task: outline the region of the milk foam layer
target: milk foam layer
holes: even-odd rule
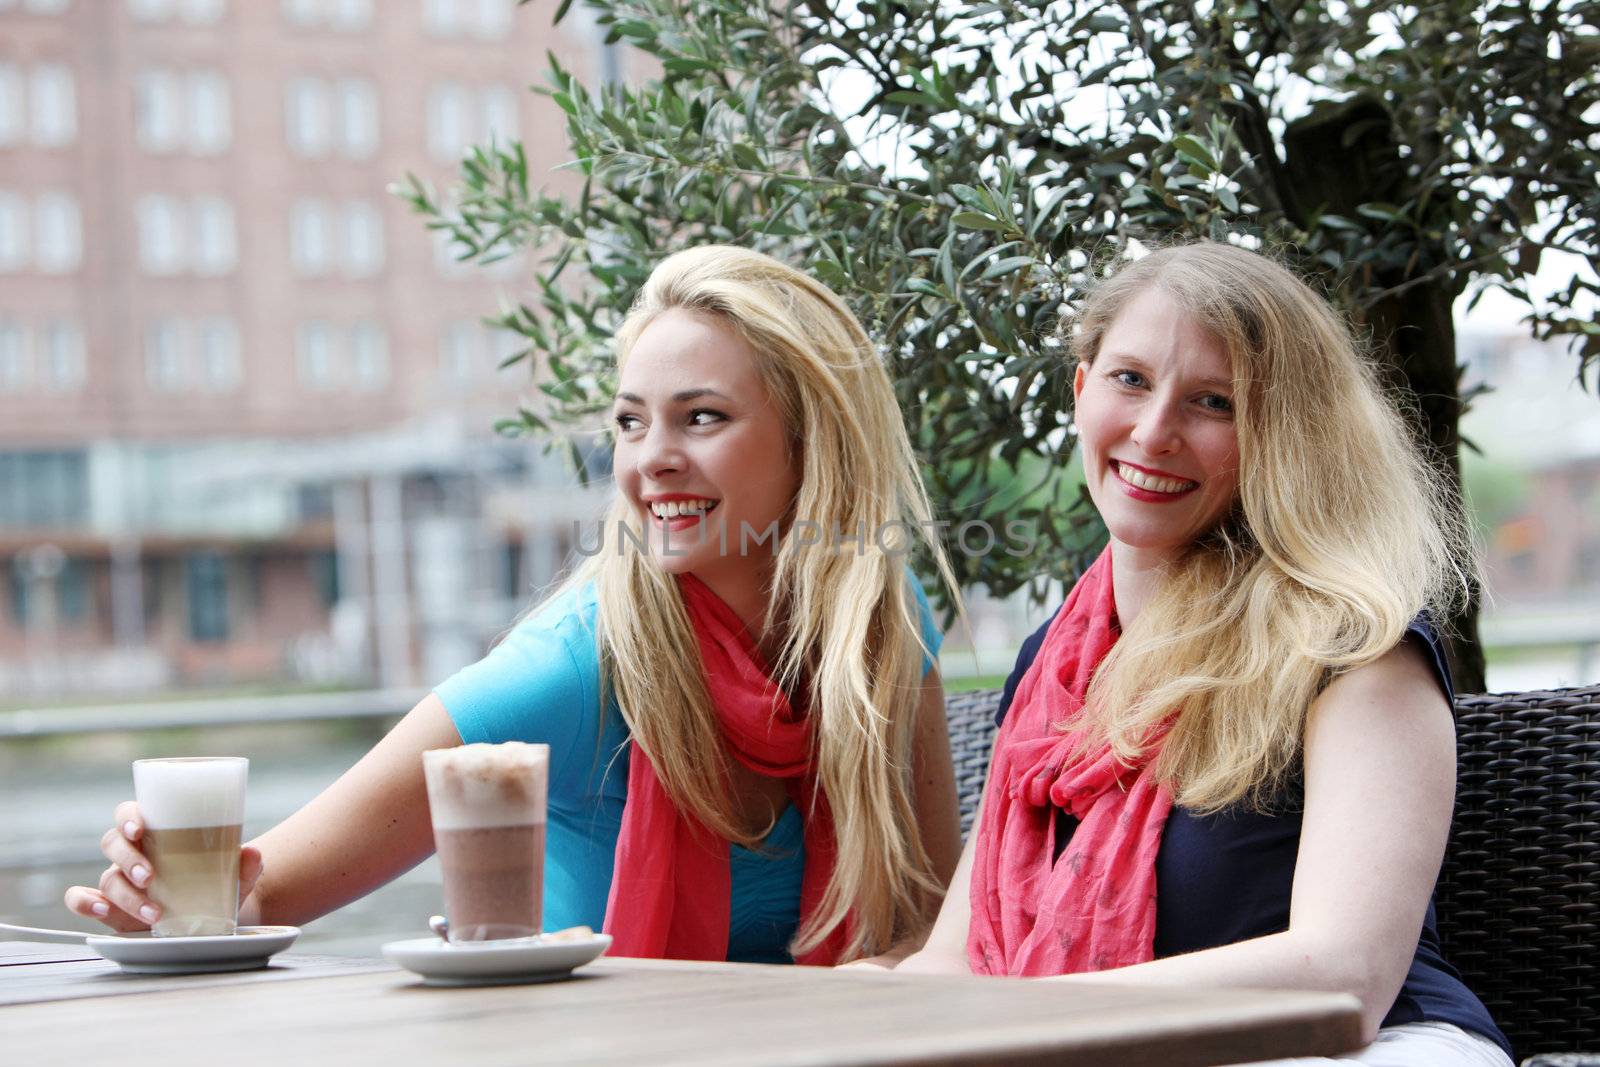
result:
[[[133,761],[133,774],[136,798],[145,826],[156,830],[195,827],[235,825],[243,822],[248,759],[229,757]]]
[[[442,831],[545,823],[549,752],[549,745],[507,742],[499,744],[473,744],[424,752],[423,757],[433,827]]]

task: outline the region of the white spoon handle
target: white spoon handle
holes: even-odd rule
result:
[[[17,935],[26,940],[56,943],[86,944],[89,934],[73,931],[53,929],[37,928],[0,923],[0,934],[8,934]]]

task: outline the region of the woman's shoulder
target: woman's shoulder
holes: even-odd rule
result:
[[[497,649],[508,644],[542,644],[554,639],[577,650],[586,649],[594,656],[596,625],[598,610],[597,592],[594,581],[584,581],[560,590],[527,613],[496,645]]]
[[[561,735],[575,730],[577,720],[598,714],[599,656],[594,634],[597,609],[592,583],[562,590],[519,621],[485,657],[455,673],[435,689],[465,741],[523,740],[557,742]]]

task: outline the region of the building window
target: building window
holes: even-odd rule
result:
[[[28,383],[30,370],[27,351],[27,337],[24,328],[16,322],[0,320],[0,392],[17,392],[25,389]]]
[[[233,210],[229,201],[215,197],[199,197],[194,202],[192,210],[195,239],[195,271],[200,274],[213,276],[226,274],[235,267],[237,260],[237,242]]]
[[[135,207],[139,239],[141,268],[147,273],[160,276],[174,275],[181,270],[186,258],[184,244],[184,228],[178,201],[173,197],[162,195],[149,195],[140,199]]]
[[[162,21],[172,17],[177,7],[176,0],[128,0],[129,12],[135,21],[148,22]]]
[[[185,581],[190,637],[197,642],[213,642],[226,640],[229,634],[228,564],[227,558],[216,552],[196,552],[185,558]]]
[[[16,63],[0,62],[0,147],[8,147],[22,143],[25,130],[25,106],[22,70]]]
[[[352,377],[356,388],[366,391],[379,391],[387,385],[389,377],[389,366],[386,336],[381,326],[372,322],[358,322],[351,329],[351,365]]]
[[[324,5],[328,12],[327,18],[331,27],[338,30],[348,32],[364,29],[371,24],[373,10],[371,0],[326,0]]]
[[[315,391],[326,391],[334,386],[335,370],[332,329],[327,323],[319,321],[308,321],[298,326],[296,342],[298,375],[301,384],[308,389]]]
[[[487,39],[502,39],[511,29],[514,0],[476,0],[474,32],[480,37]]]
[[[510,31],[514,0],[422,0],[425,29],[432,35],[440,37],[455,37],[470,35],[485,39],[500,39]]]
[[[282,6],[285,18],[290,24],[304,28],[325,27],[342,32],[351,32],[364,29],[370,25],[372,17],[372,0],[283,0]]]
[[[226,0],[182,0],[180,7],[181,17],[188,23],[198,25],[208,25],[220,22],[226,12]]]
[[[433,88],[429,95],[427,104],[428,140],[430,150],[437,159],[452,161],[459,159],[469,141],[468,91],[457,83],[443,83]]]
[[[294,78],[286,85],[286,135],[289,146],[295,154],[309,158],[319,158],[329,153],[332,133],[326,86],[313,78]]]
[[[302,275],[316,277],[326,274],[330,268],[332,255],[327,204],[321,200],[303,199],[295,202],[291,208],[291,260],[296,270]]]
[[[192,25],[210,25],[219,22],[224,16],[226,9],[226,0],[128,0],[129,11],[135,21],[148,23],[161,22],[177,17]]]
[[[370,82],[358,79],[343,79],[337,85],[340,145],[343,153],[350,158],[363,159],[370,157],[378,147],[378,100],[376,91]]]
[[[36,203],[36,245],[35,259],[38,269],[44,273],[59,274],[74,271],[80,266],[82,258],[82,229],[80,213],[76,199],[68,193],[48,192],[40,195]]]
[[[17,271],[26,266],[30,257],[30,234],[28,202],[20,195],[0,190],[0,272]]]
[[[437,159],[457,161],[473,143],[492,142],[503,145],[516,138],[521,130],[517,93],[508,87],[494,86],[477,89],[446,81],[436,86],[430,91],[427,103],[428,147]]]
[[[24,628],[28,625],[29,611],[29,589],[30,577],[26,563],[21,556],[13,556],[6,569],[9,588],[9,607],[12,620],[16,626]]]
[[[511,89],[501,86],[484,89],[482,100],[482,140],[503,146],[516,139],[520,132],[516,94]]]
[[[242,382],[242,364],[238,331],[232,321],[226,318],[209,318],[201,321],[198,326],[201,372],[205,386],[210,392],[227,393],[237,390]]]
[[[163,154],[185,148],[196,155],[215,155],[226,151],[231,142],[231,106],[228,80],[216,71],[195,71],[182,75],[167,69],[155,68],[140,72],[135,84],[136,133],[140,146],[149,152]]]
[[[35,143],[47,147],[60,147],[72,143],[77,134],[77,119],[74,81],[70,68],[60,64],[41,64],[33,69],[30,81],[32,135]]]
[[[88,518],[88,483],[86,458],[82,451],[59,452],[0,452],[0,527],[71,527],[83,524]]]
[[[149,152],[160,153],[175,151],[182,141],[182,113],[179,78],[172,71],[157,69],[140,72],[135,85],[136,135],[140,146]]]
[[[369,277],[376,274],[382,269],[385,251],[382,214],[377,207],[365,201],[348,201],[344,211],[344,269],[352,277]]]
[[[188,144],[191,151],[198,155],[217,155],[227,150],[231,142],[231,104],[228,80],[222,74],[212,71],[191,72],[188,78]]]
[[[298,77],[286,84],[286,137],[292,151],[305,158],[323,158],[336,149],[345,157],[359,159],[371,157],[378,145],[378,97],[374,85],[365,79],[347,78],[332,84],[313,77]]]
[[[441,335],[440,350],[440,362],[441,374],[447,382],[458,385],[470,383],[477,374],[481,366],[481,354],[479,345],[481,331],[477,324],[467,321],[457,321],[446,325]]]
[[[321,22],[323,5],[322,0],[282,0],[281,7],[285,18],[292,26],[314,26]]]
[[[181,390],[184,384],[184,373],[181,340],[177,323],[173,320],[163,319],[152,322],[146,332],[146,370],[147,384],[156,392],[175,392]]]
[[[338,602],[340,593],[338,559],[337,552],[330,550],[314,550],[307,556],[307,563],[312,583],[317,588],[323,608],[331,608]]]
[[[459,35],[463,30],[464,16],[462,0],[423,0],[424,18],[424,26],[428,32],[437,36],[449,37]]]
[[[39,336],[39,376],[43,388],[56,392],[74,392],[81,388],[86,378],[85,346],[81,328],[75,323],[63,319],[46,323]]]

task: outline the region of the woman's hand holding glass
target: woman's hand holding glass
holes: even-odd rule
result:
[[[101,838],[100,849],[111,864],[100,876],[97,887],[74,886],[65,891],[64,902],[73,913],[101,922],[116,932],[131,932],[149,929],[160,916],[160,906],[149,897],[148,890],[155,875],[153,866],[140,847],[145,828],[137,803],[130,800],[117,806],[113,825]],[[260,876],[263,865],[260,851],[251,845],[241,847],[239,873],[240,925],[253,925],[258,919],[250,895]]]

